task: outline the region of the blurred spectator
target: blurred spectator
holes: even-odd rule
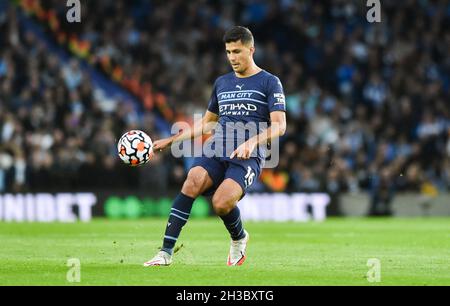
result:
[[[374,216],[387,216],[392,215],[391,206],[394,197],[395,187],[393,181],[392,172],[388,167],[384,167],[386,168],[381,169],[380,173],[375,173],[372,178],[372,183],[370,192],[371,198],[371,204],[370,208],[369,215]]]

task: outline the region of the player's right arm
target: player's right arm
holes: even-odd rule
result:
[[[207,134],[214,128],[218,120],[218,115],[215,113],[207,110],[205,114],[201,119],[194,123],[194,126],[187,129],[181,131],[177,134],[170,137],[158,140],[153,143],[153,151],[155,152],[160,151],[171,145],[175,142],[180,142],[186,140],[195,138],[202,135]]]
[[[204,134],[208,134],[212,130],[216,124],[219,118],[219,106],[217,96],[217,79],[214,84],[213,88],[206,113],[201,119],[194,123],[194,126],[182,131],[177,134],[165,139],[158,140],[153,143],[153,151],[155,152],[160,151],[169,146],[175,142],[183,141],[188,139],[192,139]]]

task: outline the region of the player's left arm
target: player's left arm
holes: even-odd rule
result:
[[[254,150],[258,145],[265,144],[273,139],[284,135],[286,131],[286,116],[284,111],[274,111],[270,113],[271,126],[263,131],[259,134],[254,136],[243,143],[232,153],[230,157],[231,159],[235,157],[239,159],[249,159],[251,155]]]

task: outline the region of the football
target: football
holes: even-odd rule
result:
[[[117,147],[119,156],[124,163],[131,166],[137,166],[145,164],[150,160],[153,154],[152,146],[153,147],[151,138],[144,132],[139,130],[131,130],[122,135],[118,142]]]

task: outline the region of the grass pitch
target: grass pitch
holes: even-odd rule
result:
[[[229,245],[229,237],[220,219],[213,218],[205,220],[191,219],[185,227],[178,242],[184,246],[175,256],[173,265],[169,267],[145,267],[141,265],[158,251],[167,220],[153,219],[130,221],[112,221],[100,218],[90,223],[58,224],[0,223],[0,285],[254,285],[450,285],[450,219],[441,218],[417,219],[366,219],[333,218],[321,223],[244,223],[251,236],[248,248],[248,258],[242,267],[227,267],[226,262]],[[68,283],[66,276],[69,270],[66,262],[71,258],[78,258],[80,262],[81,281],[77,283]],[[380,261],[380,282],[369,282],[366,277],[370,268],[367,261],[374,257]]]

